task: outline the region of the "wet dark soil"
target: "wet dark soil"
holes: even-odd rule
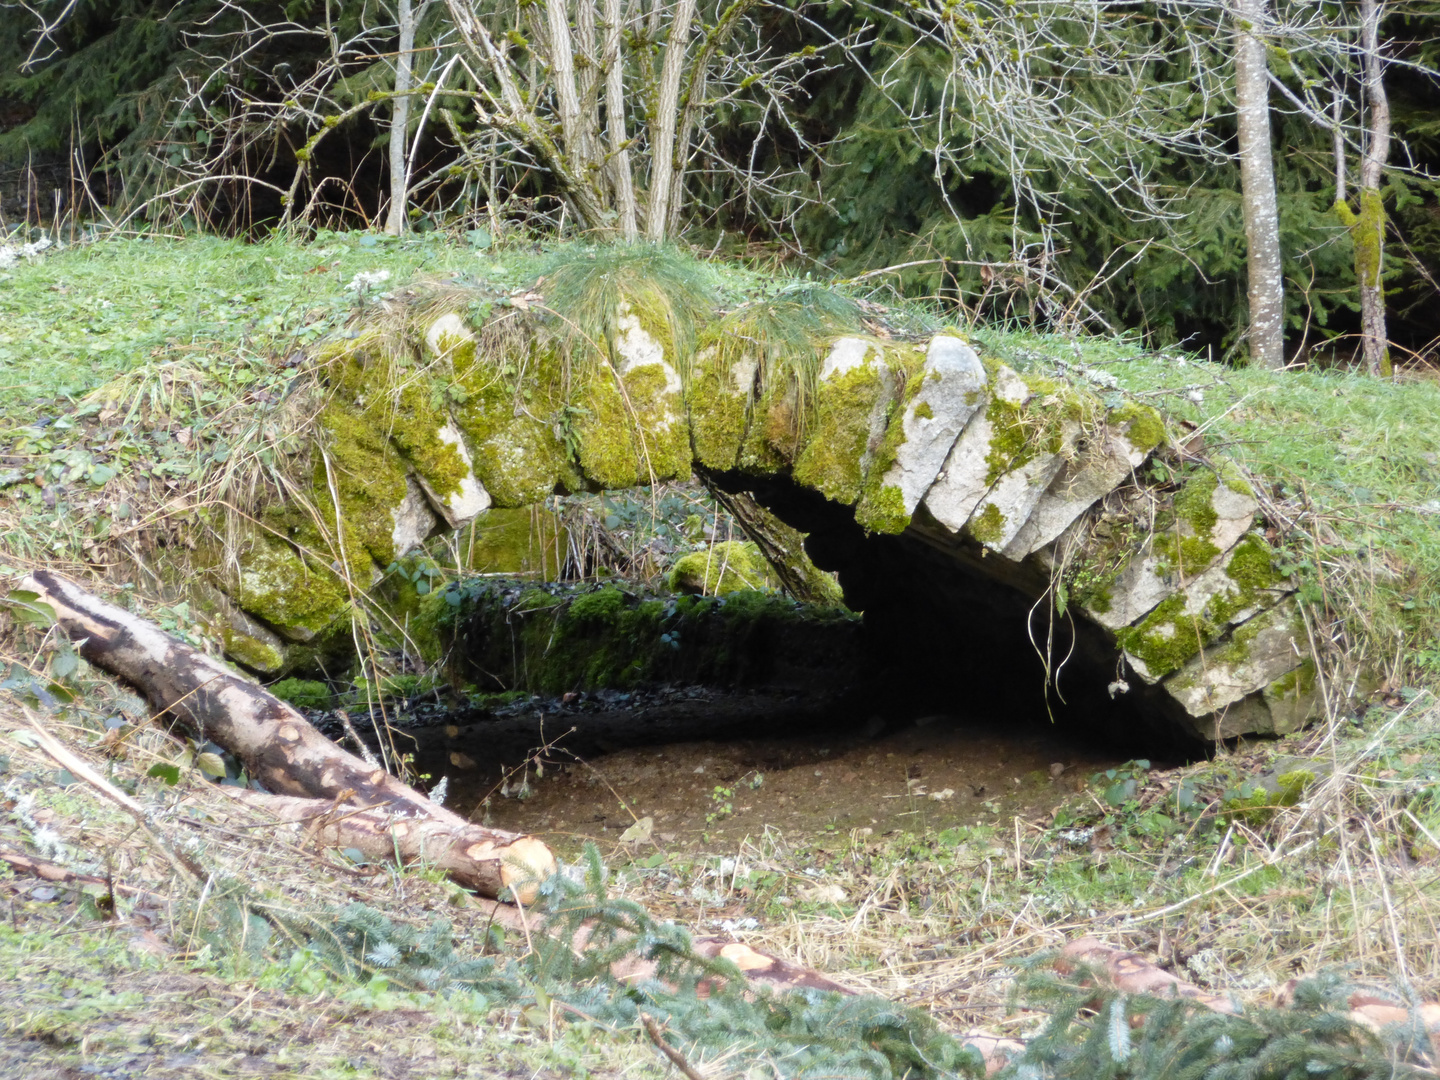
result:
[[[920,830],[986,822],[1010,827],[1014,818],[1041,820],[1097,772],[1116,764],[1117,758],[1047,724],[1021,727],[989,717],[927,714],[875,707],[874,701],[841,694],[829,697],[781,692],[726,692],[690,687],[524,701],[497,715],[463,717],[409,731],[419,771],[447,778],[447,805],[498,827],[539,834],[563,850],[583,838],[614,839],[641,819],[652,818],[654,839],[679,845],[736,840],[774,828],[786,833],[811,833],[827,829]]]

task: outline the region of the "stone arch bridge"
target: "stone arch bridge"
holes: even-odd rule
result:
[[[491,507],[526,506],[557,492],[632,487],[702,471],[709,483],[750,494],[782,520],[808,534],[807,551],[818,566],[837,571],[849,605],[862,612],[874,646],[896,669],[929,682],[936,696],[1012,709],[1051,709],[1087,728],[1150,745],[1292,730],[1314,711],[1313,663],[1294,589],[1276,569],[1247,479],[1228,462],[1187,457],[1172,447],[1161,414],[1107,388],[1093,372],[1070,378],[1011,369],[951,333],[915,340],[839,333],[810,343],[808,364],[788,365],[722,320],[687,342],[642,302],[617,304],[603,344],[577,347],[557,332],[535,293],[481,303],[474,292],[454,290],[400,299],[370,326],[327,348],[320,365],[323,400],[308,453],[309,498],[268,507],[213,579],[224,596],[226,650],[234,660],[264,675],[284,670],[349,626],[351,605],[387,565],[440,531],[461,527]]]

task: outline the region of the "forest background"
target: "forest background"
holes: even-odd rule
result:
[[[1283,259],[1285,360],[1347,365],[1358,351],[1362,277],[1371,244],[1397,363],[1432,357],[1439,229],[1435,3],[1059,3],[925,0],[905,5],[734,2],[461,4],[426,0],[231,3],[226,0],[70,2],[5,7],[0,23],[0,203],[9,224],[85,220],[112,228],[259,234],[278,225],[402,229],[460,228],[478,242],[567,231],[671,239],[825,279],[862,276],[977,318],[1043,328],[1138,332],[1150,346],[1181,345],[1216,359],[1244,359],[1251,316],[1235,67],[1245,35],[1263,44],[1278,215],[1269,226]],[[1370,183],[1384,209],[1378,239],[1356,229],[1376,225],[1344,185],[1377,151],[1377,118],[1394,132]],[[1380,117],[1369,76],[1383,81]]]

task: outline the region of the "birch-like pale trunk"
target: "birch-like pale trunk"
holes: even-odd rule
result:
[[[670,221],[670,207],[673,179],[679,154],[676,142],[681,83],[693,20],[696,12],[696,0],[678,0],[668,36],[651,127],[650,151],[651,171],[645,223],[647,239],[656,242],[664,241]]]
[[[408,173],[406,155],[410,105],[409,93],[413,83],[413,53],[417,21],[412,0],[398,0],[399,40],[389,146],[389,172],[391,187],[391,196],[385,231],[389,235],[401,235],[406,227]]]
[[[1388,377],[1392,374],[1382,282],[1386,221],[1380,191],[1390,147],[1390,113],[1383,81],[1384,62],[1379,49],[1379,27],[1383,13],[1381,0],[1361,0],[1361,46],[1367,122],[1365,147],[1359,178],[1361,212],[1352,236],[1356,245],[1364,245],[1364,258],[1357,257],[1362,323],[1362,349],[1367,370],[1371,375]]]
[[[1234,64],[1243,215],[1247,242],[1247,289],[1249,305],[1249,341],[1250,363],[1272,369],[1285,367],[1283,347],[1284,282],[1279,236],[1278,206],[1273,167],[1266,47],[1260,33],[1267,19],[1266,0],[1236,0],[1232,13],[1235,30]]]
[[[575,79],[574,48],[570,32],[567,0],[546,0],[548,58],[550,65],[565,154],[571,171],[578,177],[582,177],[588,157],[582,126],[580,102]]]
[[[621,53],[623,24],[622,0],[604,0],[605,44],[604,50],[606,126],[609,144],[609,159],[607,163],[620,234],[629,243],[639,238],[638,207],[633,182],[631,162],[625,119],[625,97],[623,59]]]

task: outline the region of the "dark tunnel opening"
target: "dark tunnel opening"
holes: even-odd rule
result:
[[[836,573],[849,607],[862,614],[868,670],[861,695],[898,702],[915,712],[992,718],[997,726],[1025,729],[1054,726],[1061,735],[1124,756],[1187,760],[1206,755],[1210,745],[1192,732],[1168,693],[1128,673],[1112,634],[1077,612],[1059,612],[1051,599],[1049,574],[1032,560],[1019,565],[987,553],[984,546],[952,536],[921,509],[903,535],[868,533],[855,522],[853,510],[782,478],[733,473],[706,474],[706,480],[731,493],[746,493],[788,525],[807,534],[806,553],[819,568]]]

